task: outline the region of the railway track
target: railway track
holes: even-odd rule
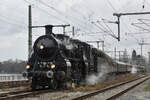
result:
[[[29,90],[19,91],[8,93],[6,93],[0,94],[0,100],[15,100],[21,98],[29,97],[30,96],[34,96],[40,94],[51,92],[54,92],[54,90],[42,90],[32,91],[30,88]]]
[[[46,90],[32,91],[31,89],[27,89],[25,90],[24,90],[13,92],[4,93],[0,94],[0,100],[14,100],[27,97],[32,97],[33,95],[33,97],[38,95],[46,93],[51,93],[49,94],[54,93],[58,91],[62,91],[60,90],[55,91],[53,90]],[[107,96],[107,92],[123,85],[125,85],[132,82],[138,83],[134,81],[137,81],[141,79],[142,79],[144,80],[139,82],[142,82],[148,78],[150,78],[150,77],[143,76],[139,78],[138,78],[128,81],[120,83],[116,85],[110,86],[106,88],[99,90],[95,92],[94,92],[84,95],[81,96],[73,99],[71,100],[81,100],[89,98],[90,100],[90,97],[95,96],[101,93],[103,93],[103,97],[105,93]],[[111,100],[118,97],[119,96],[127,91],[127,90],[123,92],[122,92],[119,94],[113,94],[107,98],[108,99],[107,100]],[[131,89],[141,83],[137,82],[139,83],[130,88]],[[102,99],[102,100],[106,100],[106,99]],[[100,99],[95,99],[98,100]]]
[[[83,99],[92,100],[113,100],[117,98],[123,94],[127,92],[138,85],[142,83],[148,79],[150,79],[150,76],[144,76],[139,78],[138,78],[125,82],[124,82],[111,86],[97,91],[84,95],[71,99],[74,100],[85,100]]]
[[[27,80],[20,80],[16,81],[6,81],[0,82],[0,89],[11,88],[23,86],[26,86],[30,84],[31,83]]]

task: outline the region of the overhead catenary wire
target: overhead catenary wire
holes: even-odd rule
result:
[[[149,4],[148,0],[146,0],[145,3],[149,6],[150,6],[150,2]]]
[[[60,14],[62,14],[64,13],[60,11],[51,6],[48,5],[44,3],[44,5],[50,8]],[[86,28],[87,30],[85,31],[88,31],[92,33],[93,32],[89,30],[89,27],[88,29]],[[83,28],[84,30],[85,28],[86,27]],[[75,22],[77,22],[76,20]],[[40,0],[40,2],[41,2],[41,1]],[[43,2],[42,3],[43,5]],[[81,21],[80,22],[81,24]],[[78,22],[78,24],[79,24],[79,23]],[[87,33],[87,35],[88,35],[88,34]]]
[[[102,31],[107,33],[109,31],[107,30],[106,30],[97,25],[95,22],[91,22],[92,24],[96,26],[96,27]]]
[[[106,0],[111,7],[114,11],[117,11],[110,1],[108,0]]]
[[[70,8],[77,13],[84,18],[86,18],[86,16],[84,14],[77,10],[73,7]],[[70,6],[68,4],[65,5]]]
[[[35,8],[39,9],[40,10],[46,14],[54,18],[55,19],[56,19],[67,24],[70,23],[68,21],[58,17],[52,14],[46,10],[40,7],[36,6]]]
[[[100,21],[96,21],[102,28],[108,31],[108,29],[101,24]]]
[[[63,15],[64,15],[64,13],[57,9],[47,4],[41,0],[39,0],[39,4],[40,3],[53,10],[57,12],[58,14]],[[76,21],[83,22],[83,20],[81,20],[73,16],[70,16],[76,20]],[[63,17],[63,16],[62,15],[62,17]]]
[[[139,19],[137,20],[141,22],[139,23],[132,23],[133,26],[140,29],[145,30],[139,33],[139,32],[133,33],[136,34],[138,33],[138,34],[142,33],[140,34],[149,33],[150,31],[150,30],[143,27],[142,26],[142,25],[146,25],[146,26],[150,27],[147,22],[146,24],[144,21],[144,20],[149,21],[150,21],[149,19]],[[136,41],[139,43],[139,40]]]
[[[52,14],[46,10],[38,6],[35,7],[34,5],[34,8],[37,9],[41,10],[41,11],[50,16],[53,17],[53,18],[65,23],[69,23],[65,20],[63,20],[63,19],[56,16]],[[27,0],[23,0],[30,5],[32,5],[30,4],[32,3]]]
[[[124,21],[123,19],[122,22],[126,27],[126,29],[130,32],[128,33],[132,33],[128,26],[130,25],[127,25]],[[139,40],[134,36],[132,35],[133,38],[137,41]],[[128,1],[124,6],[127,6],[125,5],[130,4],[128,3],[132,1]],[[115,10],[116,12],[118,11],[116,10]],[[123,8],[123,7],[122,6],[122,8]],[[119,10],[120,10],[120,9],[119,8]],[[131,35],[130,34],[130,36],[131,36]]]
[[[104,22],[103,20],[103,22],[107,28],[108,28],[111,33],[115,36],[115,35],[111,28],[105,23]],[[99,24],[100,24],[100,23],[99,22]]]
[[[81,23],[77,23],[77,19],[76,21],[71,19],[69,19],[73,22],[71,23],[75,23],[78,24],[81,28],[82,26],[84,30],[85,29],[85,30],[91,32],[92,34],[92,31],[88,29],[90,29],[91,28],[86,28],[87,27],[83,26],[83,23],[82,25],[80,20],[79,22]],[[47,3],[42,2],[42,4],[46,5],[45,6],[50,8],[60,14],[62,14],[64,13],[60,11],[51,6],[46,4]],[[82,29],[81,31],[83,31]],[[41,1],[40,0],[40,2],[41,2]],[[74,16],[73,15],[73,17],[74,17]],[[72,17],[71,16],[71,18],[72,18]]]
[[[121,9],[123,8],[123,7],[118,10],[116,10],[114,6],[113,6],[109,0],[107,0],[107,1],[113,10],[117,12]],[[131,30],[128,29],[128,25],[127,27],[126,23],[122,22],[124,23],[124,25],[126,25],[128,32],[129,31]],[[129,2],[133,1],[131,0],[127,2],[124,6],[127,6],[125,5],[129,4]],[[138,42],[138,39],[132,35],[133,39],[134,37],[137,42]]]
[[[137,19],[140,21],[148,27],[150,28],[150,25],[143,21],[146,20],[150,21],[150,20],[146,19]]]
[[[80,26],[83,27],[84,30],[86,28],[86,30],[90,31],[89,28],[87,28],[82,25],[84,24],[81,24],[81,22],[84,23],[83,20],[81,20],[73,16],[71,16],[70,15],[69,20],[73,21],[73,23],[76,23]],[[39,2],[48,7],[55,11],[59,14],[64,15],[64,13],[53,7],[40,0],[39,1]],[[76,21],[71,20],[74,19]],[[80,23],[77,23],[78,21]],[[61,17],[63,17],[62,15]]]
[[[12,22],[9,20],[5,19],[1,17],[0,16],[0,20],[4,22],[5,23],[16,26],[23,28],[26,28],[25,25],[24,25],[20,23],[20,24],[13,22]]]
[[[36,5],[35,9],[36,7],[46,13],[54,18],[66,23],[69,23],[69,21],[65,19],[57,17],[58,16],[53,15],[46,10],[41,8],[41,7],[38,6],[38,8]],[[73,21],[72,19],[72,23],[76,23],[76,21]],[[84,27],[80,25],[78,25],[81,27]],[[29,3],[29,2],[28,1],[28,3]],[[77,24],[78,24],[79,23],[77,23]]]
[[[19,16],[15,17],[15,20],[12,16],[11,18],[9,17],[7,16],[9,15],[4,15],[2,12],[0,18],[6,19],[7,21],[11,21],[12,23],[23,24],[21,25],[26,25],[28,23],[26,23],[20,19],[21,20],[17,20],[20,18],[16,18]]]
[[[82,8],[83,6],[86,10],[87,8],[89,12],[90,10],[90,13],[94,13],[95,11],[89,8],[90,7],[86,6],[91,4],[88,4],[88,2],[84,0],[82,0],[80,4],[82,3]]]
[[[83,13],[79,12],[82,11],[82,10],[79,11],[74,8],[70,8],[72,9],[77,13],[78,13],[84,18],[86,18],[85,14],[84,16]],[[86,7],[84,8],[88,9],[88,11],[92,12],[92,14],[95,12],[90,9],[88,8],[90,7],[88,7],[84,4],[88,2],[84,2],[82,5],[82,7]],[[87,21],[88,24],[91,24],[90,21]],[[79,6],[81,4],[80,2]]]
[[[143,30],[150,32],[150,30],[147,29],[134,23],[130,24],[132,25]]]
[[[9,17],[7,17],[11,15],[7,15],[1,12],[0,20],[6,24],[7,24],[13,25],[14,28],[14,26],[26,29],[27,28],[26,25],[28,23],[26,23],[20,19],[20,21],[18,17],[21,15],[17,12],[14,13],[18,13],[19,16],[15,17],[15,18],[14,20],[13,16]]]
[[[109,0],[107,0],[108,3],[114,11],[118,12],[120,9],[117,11],[117,9],[115,9],[115,8],[111,3]],[[127,24],[122,21],[127,28],[129,32],[130,30],[129,31],[128,26],[126,25]],[[129,3],[130,1],[125,4],[125,5]],[[123,8],[123,7],[122,6],[122,8]]]
[[[128,28],[128,26],[124,21],[123,19],[122,22],[125,26],[128,31],[126,34],[130,36],[135,39],[137,43],[139,43],[139,39],[138,41],[137,37],[135,37],[132,33],[134,32],[130,32],[132,31]],[[141,24],[143,24],[142,22]],[[138,31],[137,33],[139,33]],[[135,22],[135,24],[136,24],[136,23]]]
[[[110,29],[110,27],[103,22],[107,28],[104,27],[100,22],[100,21],[97,21],[97,22],[101,27],[103,27],[104,29],[108,31],[107,34],[115,38],[117,38],[112,30]],[[107,28],[109,28],[107,29]],[[108,29],[109,29],[109,30]],[[111,34],[112,33],[112,34]]]

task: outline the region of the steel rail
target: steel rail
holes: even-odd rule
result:
[[[83,100],[91,97],[99,94],[100,93],[102,93],[111,89],[113,89],[122,85],[135,81],[143,78],[147,76],[142,76],[142,77],[131,80],[124,82],[119,83],[105,88],[103,89],[101,89],[97,91],[84,95],[71,99],[74,100]],[[110,98],[110,100],[111,100],[111,99]]]
[[[130,90],[141,84],[147,80],[150,79],[150,77],[147,78],[142,81],[141,81],[130,87],[114,95],[109,98],[105,99],[108,100],[114,100],[119,97],[125,93],[126,93]]]
[[[23,91],[19,92],[19,91],[15,93],[15,92],[11,94],[8,93],[7,95],[0,97],[0,100],[15,100],[21,98],[27,97],[30,96],[34,96],[40,94],[51,92],[54,92],[54,90],[40,90],[36,91],[28,90],[27,91]]]
[[[19,80],[17,81],[6,81],[0,82],[0,89],[9,88],[17,87],[24,86],[28,85],[29,83],[29,81],[27,80]]]
[[[32,90],[30,89],[25,89],[23,90],[12,91],[10,92],[0,93],[0,99],[3,97],[5,97],[9,95],[12,95],[20,93],[29,92]]]

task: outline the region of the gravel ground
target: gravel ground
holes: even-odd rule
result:
[[[87,94],[87,93],[91,93],[89,92],[54,92],[52,93],[47,93],[32,97],[22,98],[24,99],[18,99],[21,100],[70,100],[76,97]]]
[[[45,93],[40,95],[28,97],[20,99],[17,100],[61,100],[58,98],[63,98],[67,92],[66,93],[64,92],[59,91],[61,92],[57,92]]]
[[[121,91],[126,89],[134,84],[137,84],[135,83],[142,81],[140,80],[136,80],[136,81],[129,83],[126,84],[118,87],[114,89],[101,93],[93,97],[86,99],[89,100],[105,100],[110,97],[114,94],[116,94],[120,92]],[[117,99],[120,100],[146,100],[146,99],[135,99],[137,98],[134,99],[134,95],[131,96],[133,97],[127,98],[125,95],[124,98]],[[145,93],[141,94],[142,93],[137,92],[138,94],[136,95],[141,95],[139,97],[143,96],[143,95],[147,95],[148,93],[146,94]],[[147,99],[148,100],[150,100],[150,92],[149,92],[149,99]],[[138,88],[139,90],[142,88]],[[144,80],[143,78],[142,80]]]
[[[66,92],[55,92],[51,93],[47,93],[35,96],[28,97],[20,99],[17,100],[70,100],[76,97],[87,94],[87,93],[91,93],[89,92],[68,92],[70,93]]]
[[[150,85],[150,79],[146,81],[138,86],[131,90],[127,93],[126,93],[116,100],[150,100],[150,91],[143,89],[146,87],[149,85]]]
[[[88,92],[72,92],[68,93],[66,98],[63,98],[59,100],[70,100],[77,97],[88,94],[94,92],[92,91]]]
[[[27,87],[15,87],[17,88],[12,88],[0,89],[0,94],[12,92],[25,90],[30,89]]]

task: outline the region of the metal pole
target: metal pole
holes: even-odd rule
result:
[[[74,29],[74,25],[72,28],[72,37],[74,37],[75,33]]]
[[[99,50],[99,41],[95,41],[97,42],[97,47]]]
[[[65,26],[63,26],[63,33],[65,36]]]
[[[97,44],[97,46],[98,50],[100,46],[99,45],[100,42],[102,43],[102,49],[104,52],[104,41],[88,41],[86,42],[91,43],[95,43],[96,42]]]
[[[127,15],[139,15],[146,14],[150,14],[150,12],[136,12],[134,13],[113,13],[114,16],[118,16]]]
[[[119,62],[120,60],[120,52],[122,51],[119,51]]]
[[[104,41],[102,41],[102,49],[104,52]]]
[[[150,52],[148,52],[148,64],[150,64]]]
[[[71,25],[69,23],[68,25],[64,25],[54,26],[55,27],[61,27],[59,26],[63,27],[63,33],[65,36],[65,28]]]
[[[114,50],[115,52],[115,61],[116,59],[116,46]]]
[[[116,16],[118,17],[118,41],[120,41],[120,16]]]
[[[141,44],[141,58],[142,56],[142,48],[143,44]]]
[[[120,16],[125,15],[123,16],[128,15],[144,15],[142,14],[146,15],[144,14],[150,14],[150,12],[137,12],[133,13],[113,13],[113,16],[117,16],[118,18],[118,23],[117,21],[118,27],[118,41],[120,41]]]
[[[28,9],[29,11],[28,10],[29,15],[28,18],[29,16],[28,21],[28,60],[31,56],[32,48],[32,13],[31,6],[30,4]]]

